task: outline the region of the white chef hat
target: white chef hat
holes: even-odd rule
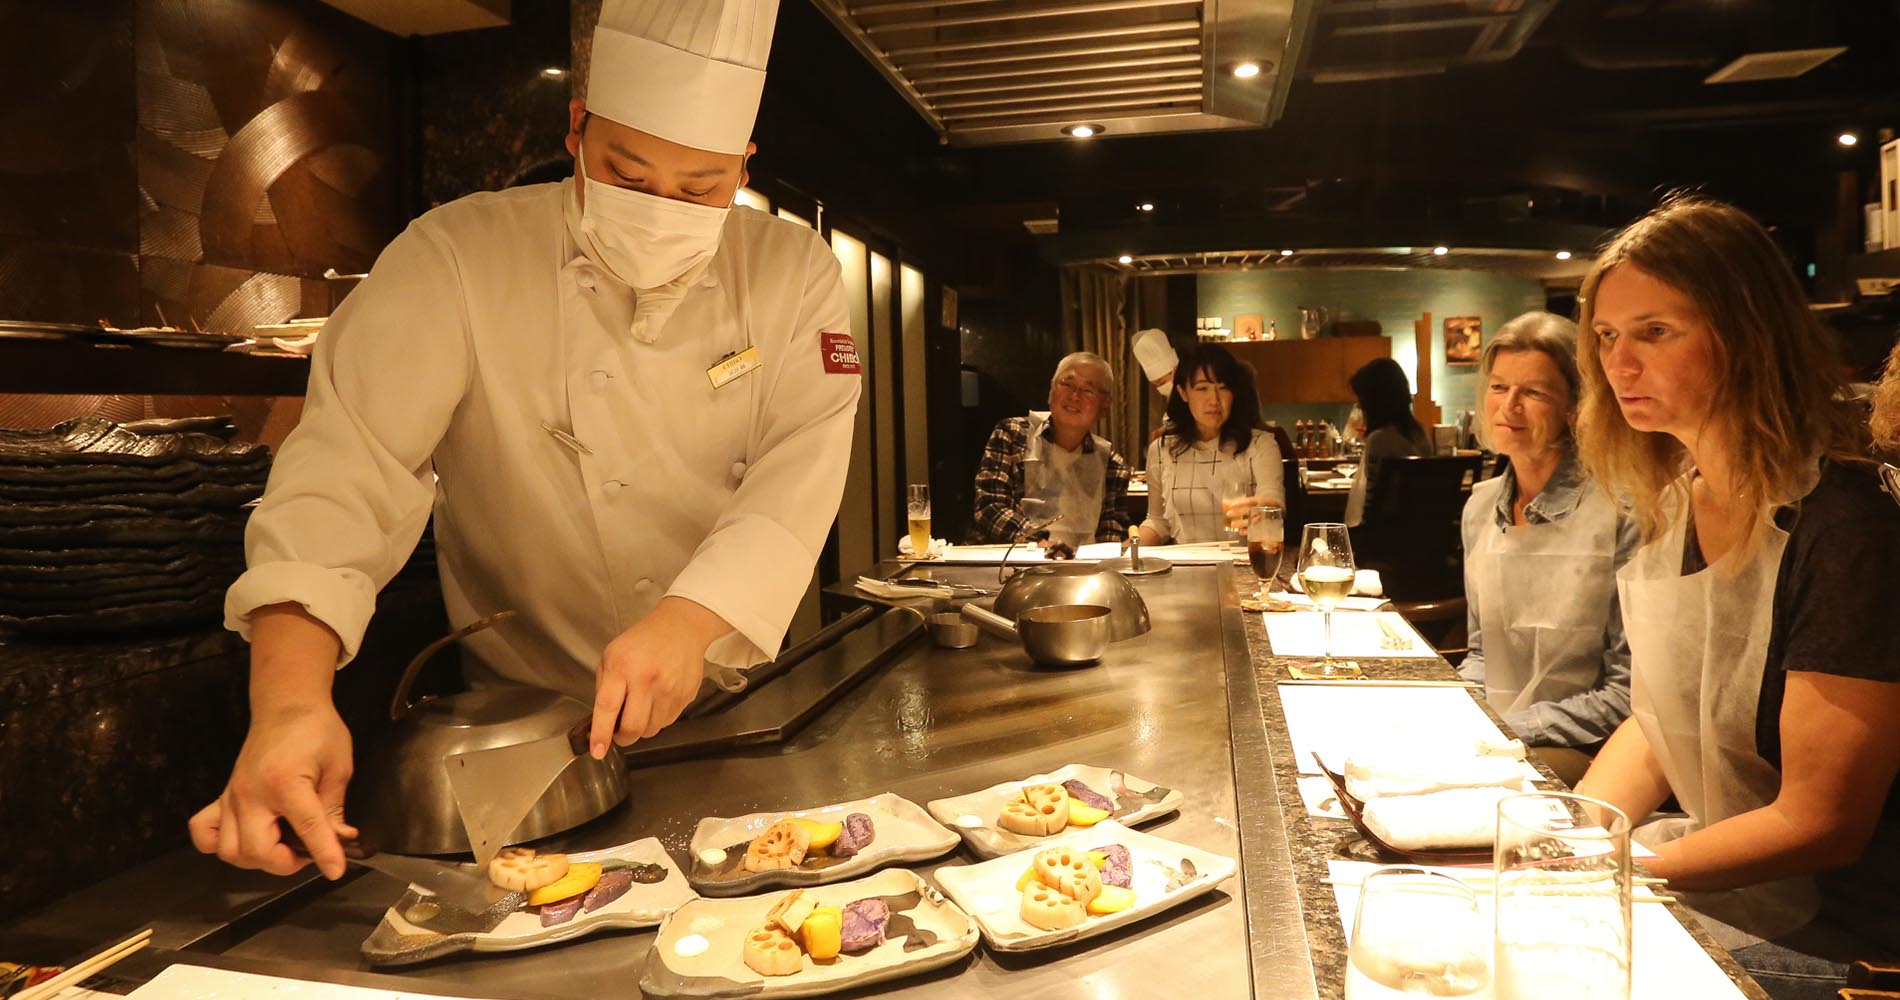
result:
[[[1171,345],[1165,332],[1159,329],[1149,328],[1135,334],[1131,342],[1132,349],[1146,376],[1151,382],[1166,375],[1177,367],[1179,357]]]
[[[686,146],[721,153],[742,153],[749,141],[759,105],[779,0],[605,0],[594,34],[586,98],[589,111],[628,126]]]

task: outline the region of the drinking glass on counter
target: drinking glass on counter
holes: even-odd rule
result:
[[[1631,991],[1631,941],[1630,822],[1626,814],[1608,803],[1571,793],[1539,792],[1506,797],[1499,802],[1494,856],[1496,1000],[1572,997],[1594,1000],[1627,1000]]]
[[[1353,921],[1344,989],[1345,1000],[1396,1000],[1408,997],[1484,997],[1490,984],[1490,930],[1482,919],[1474,891],[1454,876],[1408,865],[1372,869],[1362,882]]]
[[[1303,590],[1323,611],[1325,626],[1324,657],[1318,666],[1319,675],[1332,675],[1338,671],[1332,656],[1332,614],[1335,608],[1351,591],[1356,570],[1347,525],[1336,523],[1310,523],[1304,528],[1298,564],[1298,571]]]
[[[913,557],[919,559],[928,558],[931,546],[931,503],[928,484],[908,484],[907,489],[907,506],[908,529]]]
[[[1258,582],[1255,599],[1264,602],[1268,591],[1278,574],[1282,561],[1285,527],[1285,512],[1279,507],[1257,506],[1250,509],[1247,524],[1247,543],[1249,562]]]

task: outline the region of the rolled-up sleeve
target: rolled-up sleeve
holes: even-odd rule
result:
[[[457,269],[450,251],[417,222],[386,247],[372,271],[328,321],[313,356],[301,419],[276,456],[263,500],[248,521],[245,537],[247,568],[225,595],[225,625],[249,639],[252,612],[267,605],[295,602],[334,631],[341,642],[339,668],[356,655],[380,590],[406,562],[429,518],[435,495],[432,455],[467,388],[469,373],[467,323]]]
[[[813,239],[806,254],[804,291],[786,356],[758,422],[760,429],[742,483],[667,593],[706,606],[733,628],[735,633],[715,642],[706,655],[713,666],[742,669],[774,656],[811,579],[816,562],[837,513],[851,457],[851,446],[861,382],[858,373],[826,370],[820,335],[848,333],[850,320],[839,263],[822,242]]]

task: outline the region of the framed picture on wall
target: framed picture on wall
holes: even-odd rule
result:
[[[1445,317],[1443,324],[1446,363],[1450,366],[1475,366],[1479,363],[1482,346],[1482,331],[1481,318],[1473,316]]]
[[[1261,315],[1251,314],[1234,317],[1233,340],[1254,341],[1261,340],[1263,336],[1263,323]]]

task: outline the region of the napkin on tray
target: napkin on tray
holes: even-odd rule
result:
[[[1524,745],[1518,740],[1424,741],[1412,739],[1396,739],[1354,749],[1345,760],[1346,789],[1354,797],[1365,802],[1389,796],[1419,795],[1453,789],[1492,787],[1519,790],[1526,775]]]
[[[1500,799],[1518,793],[1519,788],[1477,787],[1473,788],[1453,788],[1424,794],[1387,796],[1364,802],[1361,817],[1367,828],[1392,847],[1402,850],[1418,850],[1489,847],[1493,844],[1497,819],[1497,804]]]
[[[952,587],[945,585],[922,586],[913,584],[902,586],[868,576],[859,576],[855,585],[857,589],[872,596],[889,600],[896,600],[923,597],[951,597],[956,594]]]

